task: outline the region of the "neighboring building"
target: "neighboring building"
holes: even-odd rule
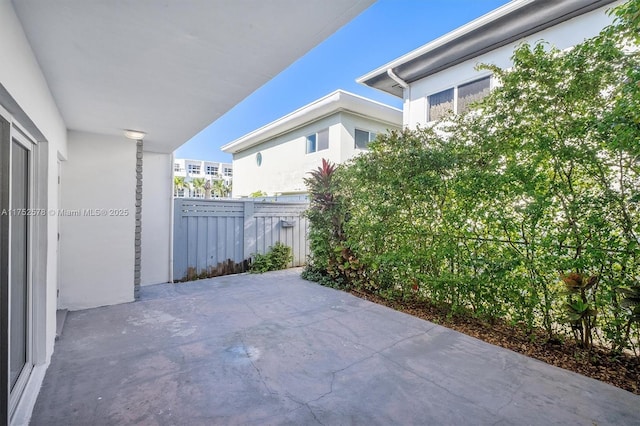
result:
[[[401,128],[402,112],[395,108],[342,90],[338,90],[221,147],[223,151],[233,154],[233,166],[235,174],[233,184],[233,197],[246,197],[258,192],[266,193],[270,196],[305,193],[306,189],[303,180],[309,172],[319,166],[324,157],[335,163],[341,163],[365,151],[369,142],[374,139],[377,134]]]
[[[181,197],[204,198],[204,190],[193,186],[193,179],[202,179],[210,184],[213,189],[216,181],[221,181],[226,188],[232,186],[233,172],[233,166],[229,163],[215,162],[187,159],[174,159],[174,167],[173,169],[174,177],[182,177],[188,185],[184,188],[174,188],[174,197]]]
[[[415,50],[359,78],[358,82],[396,96],[403,98],[403,124],[410,128],[436,121],[447,111],[461,112],[467,108],[470,102],[486,95],[495,84],[489,72],[476,70],[476,64],[487,63],[508,69],[515,48],[524,41],[532,43],[543,40],[560,49],[571,47],[597,34],[613,20],[606,12],[623,1],[603,0],[515,0]]]
[[[0,425],[27,425],[54,348],[57,308],[75,310],[134,301],[140,285],[171,281],[172,229],[171,157],[173,151],[368,7],[374,0],[305,0],[304,7],[291,7],[292,2],[232,2],[208,1],[121,2],[100,1],[0,0],[0,243]],[[77,381],[91,380],[78,373]],[[122,132],[129,128],[143,132]]]

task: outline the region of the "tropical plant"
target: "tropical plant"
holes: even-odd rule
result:
[[[250,273],[260,273],[277,270],[285,269],[289,266],[293,259],[291,247],[288,246],[281,242],[276,242],[265,254],[255,253],[253,256],[250,266]]]
[[[597,312],[593,305],[595,298],[595,287],[598,280],[598,276],[590,276],[588,277],[578,273],[572,273],[562,277],[568,298],[565,304],[566,317],[566,321],[569,322],[576,338],[580,342],[583,347],[591,348],[593,344],[593,330],[595,327]]]
[[[178,194],[180,190],[184,190],[188,188],[188,184],[185,181],[185,177],[178,176],[174,176],[174,196],[178,196]]]
[[[259,190],[249,194],[249,198],[257,198],[266,197],[267,195],[267,193],[261,190]]]
[[[197,197],[202,196],[204,193],[206,182],[205,178],[194,178],[191,182],[191,184],[193,188],[195,193],[194,195]]]
[[[212,181],[212,193],[217,197],[223,197],[225,193],[225,184],[223,180],[219,179],[216,179]]]

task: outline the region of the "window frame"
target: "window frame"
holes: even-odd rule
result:
[[[495,86],[494,79],[492,74],[485,74],[487,75],[476,76],[472,78],[464,80],[452,86],[448,86],[432,92],[425,96],[425,101],[426,105],[425,112],[425,121],[427,124],[440,122],[440,119],[431,120],[430,116],[431,104],[429,100],[430,97],[444,92],[449,90],[453,90],[453,114],[456,115],[460,114],[459,107],[459,88],[468,85],[488,79],[489,83],[489,91],[491,92]]]
[[[372,142],[372,141],[376,139],[378,132],[371,131],[356,127],[355,129],[354,127],[354,149],[361,150],[368,150],[368,144]],[[359,147],[357,143],[357,132],[363,132],[368,134],[367,143],[365,147]]]
[[[200,175],[201,173],[201,167],[200,165],[192,164],[188,164],[187,167],[187,173],[190,175]],[[196,170],[198,171],[193,171]]]
[[[321,151],[325,151],[330,149],[330,128],[326,127],[306,136],[305,137],[305,154],[308,155],[316,153]],[[320,149],[320,138],[321,134],[326,134],[326,148]],[[313,150],[309,150],[311,138],[313,138]]]

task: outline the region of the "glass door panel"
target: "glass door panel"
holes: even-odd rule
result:
[[[21,374],[29,362],[29,325],[30,297],[28,272],[29,266],[29,218],[26,211],[29,207],[30,193],[30,171],[29,150],[13,139],[11,150],[11,175],[10,192],[11,196],[10,239],[10,290],[9,299],[10,313],[9,324],[10,346],[9,360],[10,372],[10,393],[14,391]]]

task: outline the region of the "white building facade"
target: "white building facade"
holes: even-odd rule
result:
[[[300,194],[307,192],[303,181],[310,171],[318,167],[324,158],[336,163],[341,163],[366,151],[368,143],[381,133],[401,128],[402,112],[395,108],[344,91],[338,90],[222,147],[222,151],[233,154],[233,167],[234,171],[233,190],[233,197],[246,197],[259,192],[271,196]]]
[[[201,160],[184,159],[174,158],[173,173],[174,177],[184,178],[184,181],[187,185],[183,188],[174,188],[174,197],[180,197],[203,198],[205,195],[204,189],[193,185],[194,179],[199,179],[205,182],[208,182],[211,187],[214,187],[216,181],[222,182],[225,187],[231,187],[233,178],[233,165],[230,163],[205,161]]]
[[[511,58],[516,47],[523,42],[534,44],[542,40],[559,49],[566,49],[596,35],[606,26],[612,23],[612,18],[606,12],[623,1],[602,0],[515,0],[359,78],[358,82],[402,98],[403,102],[403,124],[411,129],[438,120],[446,111],[462,112],[470,102],[487,94],[496,83],[488,71],[475,69],[478,64],[491,64],[503,68],[511,67]]]

